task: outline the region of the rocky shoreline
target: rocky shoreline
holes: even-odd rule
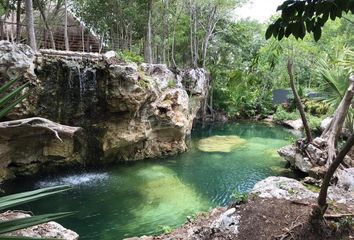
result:
[[[178,239],[201,240],[214,239],[223,240],[240,239],[244,240],[255,239],[263,240],[270,239],[278,239],[285,236],[286,240],[287,229],[294,227],[294,224],[301,223],[297,228],[292,229],[293,239],[338,239],[338,237],[343,237],[340,239],[352,239],[353,235],[353,231],[343,233],[339,231],[331,235],[325,236],[316,233],[308,221],[318,193],[313,191],[302,182],[293,179],[282,177],[269,177],[256,184],[249,194],[247,202],[242,204],[234,204],[227,208],[215,208],[208,213],[201,214],[194,220],[187,220],[186,224],[174,230],[170,233],[153,236],[147,236],[128,238],[124,240],[167,240]],[[342,188],[335,186],[330,186],[328,199],[333,203],[329,207],[328,214],[339,214],[350,211],[354,209],[354,191],[348,191]]]

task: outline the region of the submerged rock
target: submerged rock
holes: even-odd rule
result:
[[[41,238],[61,239],[66,240],[75,240],[79,239],[79,235],[71,230],[65,228],[61,225],[55,222],[50,222],[31,227],[25,229],[19,230],[6,234],[6,236],[17,237],[22,236],[20,237]],[[8,211],[0,214],[0,221],[7,221],[11,220],[24,218],[31,217],[31,215],[27,213],[18,211]]]
[[[230,135],[232,136],[214,136],[206,138],[199,140],[197,144],[197,148],[201,151],[206,152],[223,152],[228,153],[240,146],[246,143],[246,140],[241,138],[240,137],[235,135]]]

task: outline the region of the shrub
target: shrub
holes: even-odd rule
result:
[[[248,193],[242,193],[237,190],[235,190],[232,194],[231,196],[233,200],[236,204],[239,204],[247,202],[248,198]]]
[[[283,106],[278,106],[276,111],[274,115],[273,114],[273,118],[275,121],[279,121],[294,120],[299,119],[300,117],[299,113],[295,111],[293,112],[289,112],[285,110]]]
[[[117,58],[122,60],[126,62],[142,63],[145,60],[141,56],[129,51],[118,51],[116,54]]]

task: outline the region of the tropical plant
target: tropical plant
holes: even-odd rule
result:
[[[56,194],[64,192],[71,188],[68,186],[64,185],[62,186],[50,187],[27,192],[19,193],[6,196],[0,198],[0,210],[5,210],[13,207],[19,205],[37,200]],[[62,212],[56,213],[44,214],[30,217],[11,220],[5,221],[0,222],[0,235],[4,234],[44,223],[61,218],[69,216],[73,214],[73,212]],[[20,237],[12,238],[11,239],[34,239],[32,238]],[[10,239],[10,238],[5,236],[0,236],[0,240]]]
[[[325,59],[321,59],[317,62],[315,72],[317,79],[320,84],[320,89],[326,97],[326,101],[328,102],[331,107],[333,111],[337,108],[347,89],[349,84],[347,80],[350,75],[350,69],[354,63],[351,48],[345,47],[335,52],[337,53],[335,55],[331,60],[329,56]],[[346,118],[346,128],[352,131],[353,125],[354,109],[350,106],[348,114]]]
[[[29,95],[29,92],[19,97],[18,96],[25,88],[29,86],[29,82],[27,82],[9,92],[9,89],[20,80],[20,78],[16,78],[11,80],[2,86],[0,88],[0,119],[5,116],[11,111],[13,110],[13,108]]]

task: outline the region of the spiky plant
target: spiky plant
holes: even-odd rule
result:
[[[13,87],[20,79],[21,78],[16,78],[9,81],[0,87],[0,119],[5,116],[16,107],[16,105],[23,101],[29,94],[29,92],[25,94],[21,95],[22,91],[27,87],[29,86],[29,82],[27,82],[16,88],[10,91],[11,87]]]
[[[17,219],[6,221],[0,221],[0,240],[15,239],[35,239],[37,238],[17,237],[11,237],[3,236],[3,234],[9,233],[18,230],[44,223],[61,218],[74,214],[71,212],[62,212],[60,213],[54,213],[46,214],[24,218]],[[68,186],[59,186],[53,187],[45,188],[33,191],[26,192],[0,197],[0,211],[8,209],[18,205],[34,201],[39,199],[66,191],[71,188]],[[10,90],[13,85],[21,79],[17,78],[9,81],[0,87],[0,119],[8,114],[18,104],[30,94],[28,93],[20,95],[24,89],[29,86],[29,81],[16,88],[10,91]]]
[[[348,87],[348,79],[350,75],[353,71],[354,61],[354,52],[349,48],[345,47],[338,50],[334,58],[321,59],[317,62],[315,72],[319,83],[321,91],[326,95],[326,100],[332,108],[333,110],[336,109],[343,97]],[[353,132],[354,116],[354,109],[350,106],[346,120],[346,128]]]
[[[15,194],[2,197],[0,197],[0,211],[8,209],[13,207],[19,205],[37,200],[56,194],[69,190],[71,188],[65,185],[63,186],[50,187],[32,191]],[[56,213],[44,214],[30,217],[11,220],[5,221],[0,222],[0,233],[1,235],[15,231],[44,223],[61,218],[69,216],[73,214],[73,212],[62,212],[60,213]],[[18,240],[27,239],[34,239],[36,238],[16,237],[12,237],[0,236],[0,240],[11,239],[20,239]]]

